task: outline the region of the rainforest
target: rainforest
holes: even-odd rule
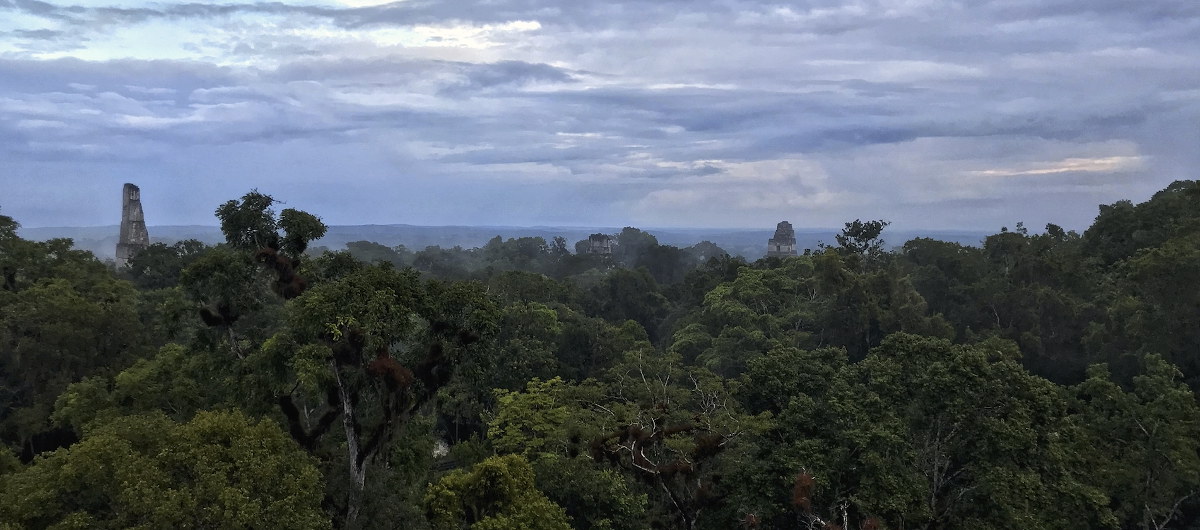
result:
[[[852,220],[836,238],[792,257],[745,260],[708,243],[675,248],[632,226],[612,235],[611,253],[593,253],[565,238],[497,237],[479,248],[409,248],[359,240],[338,251],[310,246],[328,230],[318,213],[285,208],[267,189],[214,206],[226,242],[214,246],[193,240],[148,245],[121,268],[74,247],[70,239],[28,240],[18,236],[19,220],[0,215],[0,528],[375,528],[504,530],[761,529],[1185,529],[1200,523],[1200,181],[1177,181],[1146,200],[1101,205],[1093,224],[1080,234],[1052,224],[1036,229],[1017,222],[971,245],[925,238],[889,242],[885,220]]]

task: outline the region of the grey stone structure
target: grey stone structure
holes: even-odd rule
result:
[[[773,237],[768,241],[767,250],[767,257],[784,257],[797,255],[795,234],[792,225],[787,221],[781,221],[778,225]]]
[[[615,242],[613,237],[605,234],[597,233],[589,236],[587,249],[587,253],[592,254],[612,254],[613,247]]]
[[[129,260],[140,251],[150,245],[149,237],[145,222],[140,199],[140,190],[135,184],[127,183],[123,186],[122,209],[122,218],[119,239],[116,248],[116,264],[118,268],[129,266]]]

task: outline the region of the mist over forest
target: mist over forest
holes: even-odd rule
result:
[[[573,243],[594,233],[617,234],[622,230],[618,227],[505,227],[468,226],[361,225],[329,226],[324,236],[312,242],[313,247],[335,250],[345,249],[348,243],[366,241],[392,247],[402,245],[409,250],[420,250],[430,246],[471,249],[481,247],[498,235],[504,239],[526,237],[540,237],[548,241],[556,237],[563,237]],[[754,260],[766,254],[766,241],[773,235],[773,229],[668,229],[644,228],[662,244],[685,247],[705,241],[713,242],[732,255]],[[18,232],[23,238],[41,241],[57,238],[71,238],[77,248],[90,251],[102,260],[115,257],[115,248],[119,238],[119,225],[90,227],[22,227]],[[223,239],[219,226],[161,226],[149,225],[151,241],[170,245],[192,238],[207,244],[219,244]],[[919,237],[931,237],[978,247],[989,231],[950,230],[901,231],[891,230],[888,238],[894,241],[905,241]],[[796,232],[798,248],[816,249],[823,243],[833,243],[837,229],[799,228]]]

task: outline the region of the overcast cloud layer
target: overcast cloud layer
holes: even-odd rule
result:
[[[381,223],[511,225],[770,227],[783,218],[799,226],[834,226],[856,218],[887,218],[903,228],[997,229],[1002,225],[1087,227],[1100,204],[1126,198],[1140,201],[1177,178],[1200,178],[1200,2],[1193,0],[818,1],[781,3],[704,0],[567,1],[511,0],[150,3],[132,0],[60,2],[0,0],[0,211],[29,227],[116,224],[122,182],[139,183],[149,224],[213,224],[216,205],[256,188],[336,224]]]

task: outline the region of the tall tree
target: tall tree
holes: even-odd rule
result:
[[[270,347],[289,360],[297,382],[281,394],[279,401],[294,437],[311,450],[340,417],[344,458],[351,488],[345,503],[345,521],[352,524],[358,517],[369,470],[378,462],[386,463],[393,440],[401,428],[450,381],[456,365],[495,332],[497,316],[493,301],[472,284],[422,283],[414,270],[398,271],[387,266],[367,266],[336,281],[321,284],[293,301],[289,308],[289,333],[272,340]]]
[[[120,417],[93,425],[79,443],[46,456],[18,473],[0,476],[0,525],[10,524],[33,528],[289,528],[308,529],[329,528],[329,520],[320,508],[321,478],[313,459],[305,454],[270,420],[255,421],[238,412],[203,412],[185,424],[177,424],[159,414]]]

